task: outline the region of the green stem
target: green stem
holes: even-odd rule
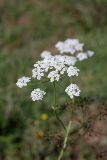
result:
[[[55,111],[57,109],[56,100],[56,87],[55,82],[53,83],[54,87],[54,103]]]
[[[68,138],[71,126],[71,119],[68,125],[67,129],[64,140],[62,149],[61,149],[58,159],[59,160],[63,159],[62,158],[67,145]]]
[[[58,115],[56,110],[54,110],[55,115],[57,119],[65,131],[66,133],[67,131],[67,130],[62,120],[60,119],[59,115]]]
[[[65,126],[63,122],[60,118],[57,112],[57,108],[56,99],[56,87],[55,82],[53,83],[54,89],[54,105],[53,109],[56,117],[59,122],[65,131],[67,131]]]

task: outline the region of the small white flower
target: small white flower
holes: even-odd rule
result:
[[[79,96],[81,91],[80,91],[79,87],[75,84],[70,84],[65,90],[65,92],[69,95],[71,99],[75,96]]]
[[[69,77],[74,76],[78,76],[80,74],[78,72],[80,71],[77,67],[71,66],[67,69],[67,73]]]
[[[60,41],[58,42],[57,42],[55,46],[58,50],[62,51],[63,50],[64,44],[64,43]],[[63,53],[64,52],[62,52],[62,53]]]
[[[88,58],[87,54],[83,52],[81,52],[77,54],[77,57],[79,61],[82,61]]]
[[[19,88],[22,88],[23,86],[27,86],[27,83],[30,82],[31,78],[23,76],[22,78],[19,78],[16,84]]]
[[[89,51],[86,52],[89,57],[91,57],[95,54],[94,51],[87,50]]]
[[[44,75],[43,70],[39,67],[35,68],[32,70],[32,76],[33,78],[37,78],[38,80],[42,80],[41,79]]]
[[[75,47],[76,51],[82,51],[83,49],[84,43],[78,43]]]
[[[47,93],[43,91],[38,88],[36,89],[34,89],[31,93],[31,97],[33,101],[37,101],[35,100],[39,101],[37,100],[42,100],[44,95]]]
[[[59,81],[60,76],[57,71],[51,71],[48,75],[49,80],[50,78],[50,82],[54,82],[55,80],[58,81]]]
[[[51,56],[51,52],[47,51],[43,51],[41,54],[41,58],[47,58]]]
[[[69,66],[71,65],[75,65],[77,61],[77,58],[72,56],[64,56],[65,58],[65,64]]]

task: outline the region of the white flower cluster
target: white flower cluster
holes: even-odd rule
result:
[[[80,74],[78,72],[80,71],[77,67],[71,66],[67,69],[67,73],[69,77],[74,76],[78,76]]]
[[[79,87],[75,84],[70,84],[65,90],[65,92],[69,95],[71,99],[75,96],[79,96],[81,91],[80,91]]]
[[[51,52],[47,51],[46,50],[41,53],[41,60],[37,61],[34,65],[34,67],[32,70],[32,78],[34,78],[38,80],[40,80],[44,77],[48,79],[49,79],[50,82],[58,81],[61,79],[62,75],[67,75],[68,77],[77,76],[78,76],[80,71],[75,65],[78,60],[81,61],[82,61],[94,55],[94,52],[89,50],[87,51],[83,51],[84,49],[84,44],[79,42],[79,40],[77,39],[68,39],[63,42],[59,42],[54,46],[59,50],[60,54],[54,55],[51,54]],[[80,92],[80,91],[77,85],[75,84],[71,84],[66,88],[65,92],[72,98],[75,96],[79,96]],[[33,101],[37,100],[41,100],[46,93],[47,92],[42,91],[41,89],[37,88],[38,89],[34,89],[31,93],[31,97]],[[24,86],[27,86],[27,83],[30,82],[31,78],[27,77],[22,77],[17,81],[16,85],[21,88]]]
[[[60,73],[59,75],[57,71],[52,71],[48,74],[48,78],[50,79],[50,82],[54,82],[55,80],[58,81],[59,81],[60,75]]]
[[[85,52],[81,52],[76,55],[78,56],[76,56],[79,61],[82,61],[89,58],[90,56],[91,58],[94,54],[94,52],[89,50]]]
[[[31,78],[23,76],[22,78],[19,78],[16,84],[19,88],[22,88],[23,86],[27,86],[27,83],[30,82]]]
[[[45,58],[40,61],[37,61],[35,65],[34,63],[34,69],[32,71],[32,77],[37,79],[40,80],[41,80],[42,77],[46,75],[44,74],[47,73],[47,78],[51,79],[50,80],[50,82],[52,82],[56,80],[56,81],[60,81],[59,80],[61,76],[62,75],[66,72],[70,65],[71,66],[75,65],[75,64],[77,60],[76,58],[72,56],[62,55],[57,55],[53,56],[51,55],[49,56],[45,56]]]
[[[91,58],[94,54],[94,52],[89,50],[88,51],[84,51],[84,43],[80,43],[78,39],[68,39],[63,42],[59,41],[55,46],[59,51],[61,54],[71,54],[76,55],[74,56],[78,59],[76,60],[82,61],[89,58],[90,56]]]
[[[84,50],[83,49],[84,44],[79,42],[79,40],[77,39],[68,39],[63,42],[61,42],[61,41],[56,44],[55,47],[58,49],[61,54],[68,53],[74,54],[76,52]]]
[[[37,101],[35,100],[39,101],[37,100],[42,100],[44,95],[47,93],[43,91],[38,88],[36,89],[34,89],[31,93],[31,97],[33,101]]]

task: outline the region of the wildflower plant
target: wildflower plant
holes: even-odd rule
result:
[[[41,79],[45,77],[47,80],[48,78],[51,83],[56,83],[60,81],[61,78],[65,75],[69,77],[78,76],[80,71],[77,67],[75,67],[77,61],[82,61],[94,55],[94,52],[92,51],[83,51],[84,49],[84,44],[79,42],[79,40],[77,39],[68,39],[63,42],[58,42],[55,46],[58,50],[59,52],[60,53],[56,55],[52,55],[51,52],[47,51],[43,51],[41,54],[41,60],[37,61],[34,65],[34,67],[32,70],[32,78],[36,79],[40,81]],[[79,96],[80,95],[80,91],[77,85],[75,84],[70,84],[65,90],[65,92],[71,97],[69,98],[73,98],[73,96]],[[41,90],[42,89],[36,88],[38,89],[33,89],[35,90],[31,92],[31,97],[33,101],[40,100],[42,100],[44,95],[47,93]],[[25,86],[31,81],[31,77],[25,77],[25,76],[19,79],[18,80],[16,84],[19,88],[21,88]],[[70,96],[71,94],[72,96]]]
[[[68,39],[63,42],[58,42],[55,46],[59,53],[57,54],[53,54],[49,51],[43,51],[41,54],[41,59],[37,61],[34,65],[34,68],[32,69],[32,73],[31,77],[25,77],[25,76],[19,79],[18,80],[16,84],[19,88],[21,88],[27,86],[28,83],[32,83],[32,79],[39,81],[45,80],[46,81],[52,84],[54,88],[54,104],[52,108],[53,109],[58,120],[61,124],[66,132],[63,146],[58,159],[59,160],[62,158],[64,150],[66,147],[66,145],[68,137],[70,131],[71,121],[69,123],[67,127],[66,128],[64,124],[57,113],[58,108],[56,96],[56,84],[59,84],[60,86],[60,82],[63,81],[64,77],[68,78],[69,80],[69,85],[64,88],[66,94],[73,100],[74,100],[74,97],[79,97],[81,92],[77,84],[73,83],[71,83],[73,77],[78,77],[80,72],[80,70],[76,67],[76,63],[79,61],[82,61],[91,57],[94,55],[94,52],[89,50],[87,52],[84,48],[84,43],[82,43],[77,39]],[[32,91],[30,96],[33,101],[35,101],[42,100],[47,93],[43,90],[40,88],[34,88],[34,90]]]

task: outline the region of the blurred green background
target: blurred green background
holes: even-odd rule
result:
[[[52,128],[54,131],[57,126],[52,113],[46,103],[32,103],[29,97],[30,89],[26,88],[21,90],[17,88],[15,84],[18,78],[24,75],[29,76],[33,65],[36,60],[38,55],[44,50],[49,50],[54,52],[54,45],[57,41],[66,39],[67,38],[78,38],[82,42],[84,42],[87,48],[96,52],[95,56],[79,64],[78,64],[81,70],[79,81],[83,96],[89,96],[93,98],[97,101],[98,100],[106,99],[107,93],[107,56],[107,0],[38,0],[0,0],[0,160],[17,160],[21,159],[26,160],[36,159],[39,160],[43,155],[49,160],[49,154],[50,152],[52,157],[52,147],[49,147],[49,143],[38,140],[38,133],[40,137],[43,135],[42,130],[48,130],[48,125],[51,127],[52,122],[56,124]],[[49,121],[40,118],[43,113],[47,113]],[[49,102],[51,99],[51,94],[49,97]],[[43,150],[48,150],[44,154]]]

